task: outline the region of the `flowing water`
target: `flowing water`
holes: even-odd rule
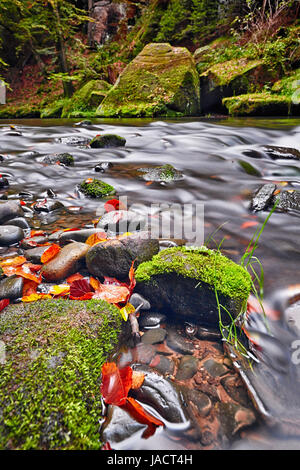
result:
[[[282,119],[220,119],[216,120],[182,119],[177,121],[147,120],[94,120],[93,125],[86,127],[75,126],[75,120],[30,120],[0,121],[0,153],[4,158],[0,165],[0,173],[9,179],[8,198],[19,196],[26,201],[42,200],[49,197],[47,192],[50,188],[66,208],[62,213],[36,216],[32,219],[32,225],[49,229],[91,226],[101,204],[79,196],[75,186],[86,178],[98,178],[114,186],[118,196],[127,196],[129,205],[138,203],[140,211],[147,210],[152,203],[185,204],[204,202],[204,225],[205,239],[214,233],[215,244],[223,240],[222,251],[235,261],[239,261],[246,249],[257,226],[265,220],[267,212],[252,213],[249,208],[251,195],[263,183],[274,182],[285,189],[300,189],[300,159],[288,159],[253,158],[253,150],[258,150],[267,145],[300,149],[300,120]],[[256,254],[263,266],[265,278],[265,297],[272,313],[267,328],[260,315],[252,315],[249,326],[259,346],[255,352],[254,371],[248,369],[241,358],[232,356],[268,427],[261,429],[258,441],[249,437],[239,448],[271,446],[270,429],[275,447],[300,447],[297,443],[300,427],[299,370],[297,351],[300,334],[300,305],[296,303],[300,293],[299,263],[300,259],[300,210],[285,212],[274,212],[261,237]],[[71,146],[64,142],[64,137],[83,137],[88,140],[100,133],[115,133],[126,138],[126,147],[103,149],[92,149],[83,145]],[[185,175],[183,179],[169,183],[148,183],[138,176],[137,169],[167,164],[171,164]],[[75,166],[47,165],[42,162],[44,155],[69,152],[75,157]],[[104,173],[96,173],[94,167],[99,163],[108,161],[114,164]],[[153,445],[151,439],[145,446]],[[210,246],[215,247],[211,239]]]

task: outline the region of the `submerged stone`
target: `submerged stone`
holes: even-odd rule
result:
[[[68,153],[63,153],[61,154],[48,155],[43,158],[42,162],[48,164],[56,164],[57,162],[63,164],[67,166],[74,166],[74,156]]]
[[[101,446],[99,431],[99,420],[102,416],[102,404],[99,390],[102,364],[106,361],[108,355],[117,344],[122,330],[127,324],[122,321],[117,308],[103,301],[72,301],[60,299],[51,299],[28,304],[11,305],[1,312],[0,321],[0,340],[6,344],[6,361],[0,369],[0,449],[37,450],[98,450]]]
[[[115,134],[107,134],[105,135],[98,135],[91,140],[90,143],[90,147],[93,148],[107,148],[114,147],[125,146],[126,142],[126,139],[122,137]]]
[[[249,273],[241,266],[227,258],[219,252],[202,247],[198,248],[176,247],[161,251],[158,255],[154,256],[151,261],[140,264],[136,270],[135,277],[137,282],[136,292],[140,293],[148,299],[154,309],[182,319],[191,319],[195,323],[203,325],[212,325],[218,327],[219,323],[219,315],[216,297],[216,290],[218,294],[219,303],[229,311],[232,317],[237,316],[245,305],[251,288],[251,279]],[[230,316],[221,310],[222,320],[225,324],[230,322]]]
[[[97,116],[139,116],[143,117],[158,116],[194,115],[199,112],[199,80],[192,55],[185,47],[174,47],[166,43],[153,43],[145,46],[138,56],[126,67],[115,84],[97,110]]]
[[[179,171],[175,169],[172,165],[168,164],[153,168],[141,168],[137,171],[143,173],[141,177],[146,181],[167,182],[176,181],[183,179],[183,174]]]

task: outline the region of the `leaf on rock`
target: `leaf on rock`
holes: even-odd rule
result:
[[[104,300],[108,302],[109,303],[116,304],[126,302],[128,298],[130,293],[128,287],[123,286],[119,285],[105,284],[101,284],[99,289],[94,293],[93,298]]]
[[[129,303],[128,302],[125,306],[120,309],[120,311],[121,315],[125,322],[126,321],[127,321],[129,314],[134,313],[135,311],[135,309],[133,305]]]
[[[107,240],[107,234],[104,232],[96,232],[96,233],[89,236],[85,242],[87,244],[91,246],[95,245],[95,244],[103,242]]]
[[[132,378],[132,389],[137,389],[141,387],[143,383],[145,378],[145,374],[143,372],[139,371],[133,371]]]
[[[19,266],[23,264],[27,261],[25,257],[23,256],[16,256],[18,257],[10,258],[9,258],[1,262],[0,265],[1,267],[10,266]]]
[[[0,312],[7,306],[9,305],[10,301],[9,299],[3,299],[1,300],[0,301]]]
[[[70,285],[68,284],[59,284],[61,285],[56,285],[52,286],[49,290],[49,294],[51,294],[55,296],[64,296],[69,294],[70,292]]]
[[[34,281],[27,279],[25,279],[23,285],[22,297],[26,297],[32,294],[35,294],[37,290],[37,283]]]
[[[76,273],[70,276],[66,279],[67,284],[71,284],[76,280],[84,279],[84,275],[83,277],[80,273]]]
[[[38,293],[34,293],[27,296],[22,297],[22,301],[25,302],[34,302],[40,299],[51,298],[51,295],[47,294]]]
[[[89,281],[83,278],[84,279],[80,279],[73,281],[73,282],[70,286],[70,298],[74,300],[86,300],[92,298],[92,297],[94,293],[93,289],[90,284]]]
[[[100,281],[97,279],[91,276],[89,280],[89,282],[93,289],[96,291],[100,288]]]
[[[49,248],[45,250],[41,257],[41,261],[44,265],[46,263],[52,259],[58,254],[61,249],[59,245],[55,244],[53,244],[49,246]]]
[[[40,274],[39,277],[32,273],[30,267],[33,266],[37,266],[30,263],[26,263],[21,266],[15,266],[17,267],[12,266],[4,267],[2,268],[5,275],[9,277],[10,276],[15,275],[20,276],[26,279],[32,280],[38,284],[40,284],[42,280]]]
[[[132,369],[128,366],[124,368],[119,369],[115,363],[111,362],[111,363],[108,362],[103,364],[102,369],[102,381],[100,389],[101,393],[106,404],[109,404],[118,406],[123,405],[126,401],[128,394],[132,384]]]
[[[164,424],[163,422],[156,418],[145,410],[136,400],[128,396],[126,402],[120,407],[129,413],[135,420],[142,424],[146,424],[147,428],[144,432],[142,436],[144,439],[148,438],[154,434],[158,426],[163,426]]]

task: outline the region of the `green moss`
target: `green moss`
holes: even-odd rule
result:
[[[300,72],[300,68],[299,68],[293,72],[288,74],[280,80],[274,83],[271,90],[276,94],[279,94],[284,96],[291,97],[291,98],[296,95],[299,100],[299,96]]]
[[[111,147],[124,146],[126,143],[126,139],[122,137],[115,134],[106,134],[104,135],[99,135],[94,138],[90,141],[90,147],[95,148],[106,148]]]
[[[67,166],[74,166],[74,158],[71,154],[67,153],[63,153],[58,155],[58,161],[63,164]]]
[[[78,90],[74,94],[71,99],[66,102],[63,108],[62,113],[62,117],[83,117],[92,116],[99,105],[104,98],[107,94],[111,87],[110,84],[102,80],[91,80]]]
[[[246,270],[224,256],[220,253],[203,247],[198,248],[178,247],[174,247],[162,251],[157,255],[153,257],[151,261],[146,262],[139,265],[136,271],[135,276],[137,283],[150,281],[151,277],[156,275],[170,273],[175,273],[179,275],[201,281],[216,287],[217,291],[234,299],[244,300],[248,297],[251,287],[251,280],[250,276]]]
[[[63,108],[69,100],[67,99],[59,99],[47,105],[46,107],[41,110],[41,118],[60,118],[62,113]]]
[[[6,349],[6,363],[0,367],[0,449],[73,449],[78,450],[99,449],[101,445],[99,438],[99,423],[102,407],[99,389],[101,380],[101,367],[117,342],[122,322],[118,309],[102,301],[72,301],[60,299],[55,300],[51,299],[28,304],[14,305],[7,307],[2,313],[0,320],[0,339],[4,342]]]
[[[115,189],[110,185],[104,182],[94,178],[92,182],[88,182],[84,181],[80,184],[80,190],[87,196],[93,198],[102,198],[109,195],[115,194]]]
[[[246,94],[222,99],[223,105],[227,108],[230,115],[237,116],[255,115],[260,116],[289,115],[291,110],[291,98],[279,95],[274,95],[267,93],[257,93],[255,94]]]

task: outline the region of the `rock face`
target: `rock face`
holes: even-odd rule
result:
[[[50,299],[28,304],[11,305],[2,312],[0,319],[0,340],[4,342],[6,359],[0,368],[0,449],[41,450],[54,449],[95,450],[100,448],[99,423],[102,413],[101,395],[99,391],[99,380],[102,365],[118,341],[123,323],[117,308],[102,301],[73,301],[58,299]]]
[[[141,53],[126,67],[114,86],[100,105],[96,114],[100,116],[157,116],[196,115],[199,111],[199,79],[192,56],[186,48],[173,47],[166,43],[156,43],[145,46]]]
[[[119,279],[124,279],[128,277],[128,274],[133,261],[135,260],[135,266],[143,262],[151,259],[159,250],[158,239],[151,239],[148,232],[140,232],[121,239],[112,239],[102,243],[97,244],[90,248],[86,256],[86,262],[89,272],[94,276],[102,278],[105,276],[112,277]]]
[[[235,59],[222,63],[214,65],[200,75],[201,102],[201,110],[203,113],[210,112],[222,112],[227,111],[222,104],[223,98],[250,92],[257,83],[263,83],[272,79],[271,73],[268,71],[268,67],[260,60],[250,60],[244,59]]]
[[[136,290],[148,299],[153,309],[185,320],[189,319],[198,324],[209,325],[218,327],[219,319],[215,288],[218,293],[219,303],[229,311],[234,318],[239,313],[242,306],[247,299],[251,288],[250,277],[246,270],[219,253],[204,247],[198,248],[177,247],[163,250],[150,261],[142,264],[137,268],[135,275],[137,283]],[[230,323],[228,314],[221,309],[223,323]]]
[[[47,281],[58,281],[63,279],[70,275],[75,273],[79,268],[79,263],[85,256],[90,246],[84,243],[74,242],[69,244],[62,248],[60,252],[52,259],[48,263],[44,265],[41,271],[43,278]]]

